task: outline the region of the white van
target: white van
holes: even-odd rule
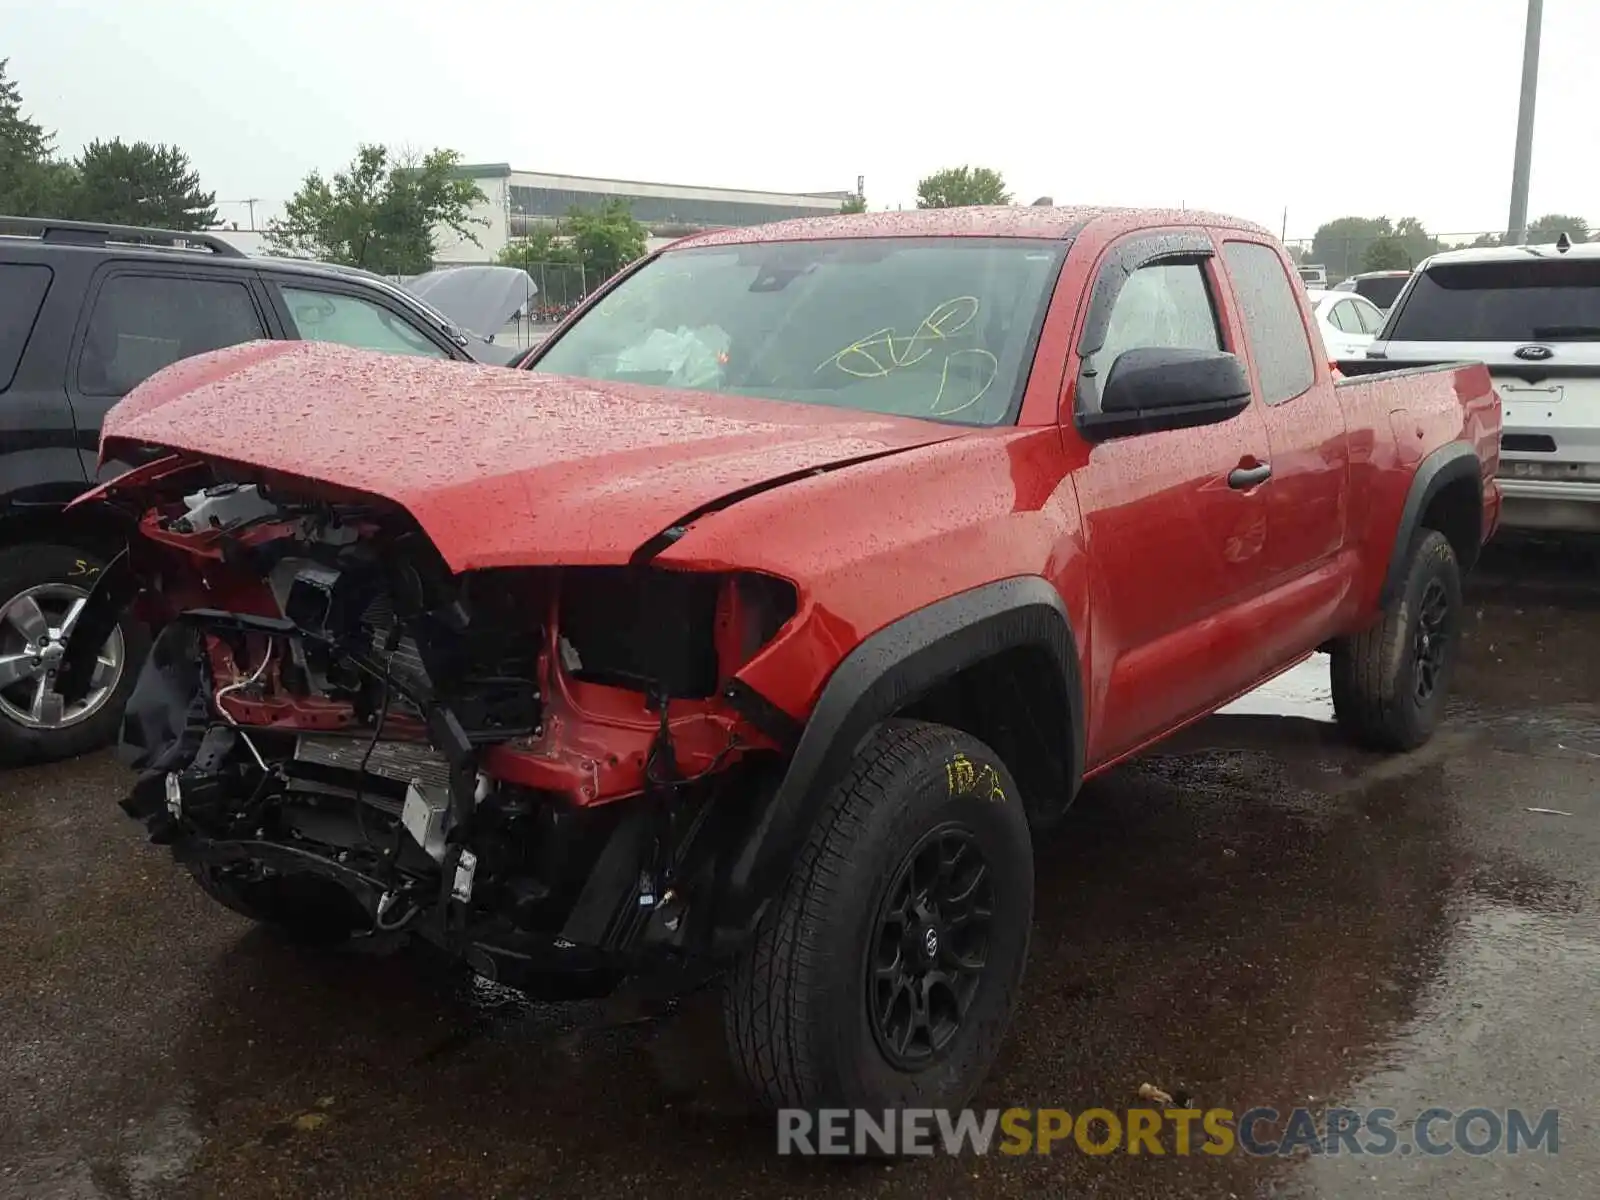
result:
[[[1323,290],[1327,288],[1327,271],[1325,266],[1320,264],[1303,264],[1296,267],[1301,280],[1307,288]]]

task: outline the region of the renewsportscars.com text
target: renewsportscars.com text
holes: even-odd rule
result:
[[[865,1110],[855,1109],[783,1109],[778,1112],[777,1147],[779,1155],[1017,1155],[1074,1152],[1093,1156],[1117,1153],[1158,1156],[1221,1155],[1286,1156],[1291,1154],[1405,1156],[1559,1153],[1559,1110],[1429,1108],[1404,1117],[1391,1108],[1280,1111],[1260,1106],[1238,1114],[1229,1109],[1089,1108],[1076,1113],[1058,1108]]]

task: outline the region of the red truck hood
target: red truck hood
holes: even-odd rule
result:
[[[160,446],[346,487],[397,503],[412,514],[454,570],[526,565],[623,564],[641,544],[683,519],[734,494],[821,468],[947,440],[959,431],[936,424],[791,403],[596,382],[294,342],[254,343],[188,359],[154,376],[110,411],[103,425],[102,456],[136,444]]]

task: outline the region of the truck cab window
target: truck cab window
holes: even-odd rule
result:
[[[1222,350],[1217,319],[1201,264],[1191,263],[1155,263],[1138,269],[1128,278],[1113,307],[1104,342],[1094,360],[1106,374],[1121,353],[1129,349],[1152,347]]]
[[[1306,392],[1315,380],[1314,358],[1293,283],[1276,251],[1266,244],[1232,241],[1224,245],[1224,254],[1259,375],[1262,400],[1269,405],[1281,404]]]

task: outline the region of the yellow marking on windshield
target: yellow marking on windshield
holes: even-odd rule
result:
[[[994,354],[982,348],[967,348],[953,351],[946,359],[941,371],[940,386],[930,406],[929,414],[933,416],[946,417],[962,412],[976,404],[992,386],[998,374],[998,360]],[[990,367],[988,377],[980,388],[967,400],[951,408],[941,408],[949,377],[950,364],[962,355],[979,356],[988,361]]]
[[[912,335],[897,342],[893,326],[879,329],[825,359],[815,370],[833,365],[847,374],[860,378],[878,378],[921,361],[934,351],[929,343],[943,340],[964,328],[976,317],[981,303],[976,297],[964,296],[947,300],[937,306],[926,316]],[[880,355],[887,355],[887,362]]]
[[[920,363],[935,351],[935,345],[966,328],[977,316],[981,303],[977,297],[963,296],[949,299],[936,306],[909,337],[899,338],[892,326],[880,329],[850,344],[818,365],[817,372],[831,365],[848,375],[861,379],[883,378],[895,371]],[[998,374],[998,360],[990,351],[980,348],[968,347],[949,351],[941,367],[939,388],[930,404],[929,415],[943,417],[956,415],[974,406],[992,386]],[[972,396],[950,407],[944,407],[952,364],[963,358],[988,360],[988,377]]]

